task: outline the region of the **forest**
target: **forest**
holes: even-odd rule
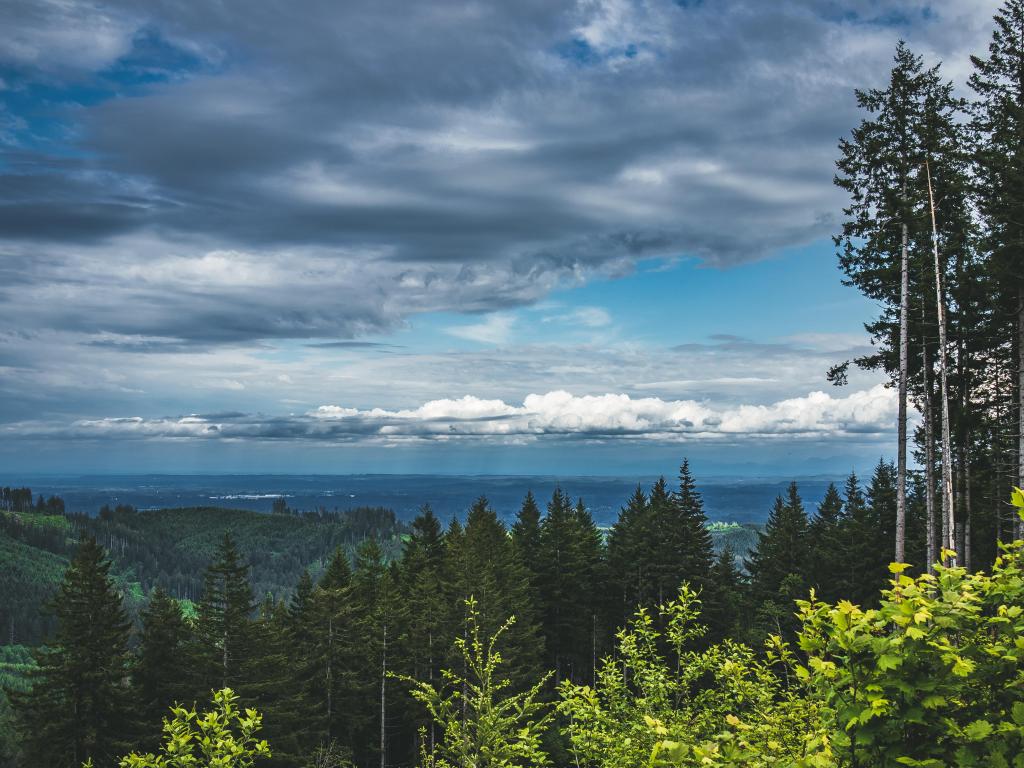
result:
[[[0,765],[26,768],[248,766],[291,768],[521,766],[925,766],[1024,766],[1024,456],[1024,0],[1006,0],[996,14],[989,48],[971,57],[970,79],[958,85],[900,41],[885,86],[855,91],[863,119],[839,143],[835,183],[850,195],[835,242],[842,279],[877,304],[880,314],[866,326],[873,354],[836,363],[826,376],[841,388],[853,366],[882,373],[898,396],[896,457],[830,491],[816,509],[805,509],[796,483],[777,499],[749,552],[714,547],[698,484],[685,459],[674,479],[635,489],[609,531],[597,528],[584,502],[556,489],[549,500],[528,495],[509,528],[481,496],[462,518],[442,523],[427,506],[407,527],[386,510],[258,514],[205,508],[142,513],[128,507],[106,508],[95,518],[67,513],[60,498],[34,499],[30,490],[4,488],[0,497],[0,552],[4,646],[0,646]]]

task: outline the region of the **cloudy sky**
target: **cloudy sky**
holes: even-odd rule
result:
[[[217,3],[2,0],[0,12],[0,465],[18,472],[216,471],[589,473],[666,472],[686,454],[705,472],[823,472],[863,465],[892,450],[895,401],[877,377],[859,373],[841,390],[823,379],[829,364],[864,351],[863,325],[877,310],[841,283],[832,247],[844,196],[831,185],[837,140],[859,120],[851,90],[883,83],[899,37],[962,83],[970,54],[984,48],[996,0],[581,0],[453,1],[223,0]]]

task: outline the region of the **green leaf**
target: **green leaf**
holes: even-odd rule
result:
[[[1012,716],[1014,723],[1020,726],[1024,726],[1024,701],[1018,701],[1013,704],[1012,711]]]
[[[988,737],[992,732],[992,726],[989,722],[982,720],[976,720],[964,728],[964,734],[970,741],[979,741]]]

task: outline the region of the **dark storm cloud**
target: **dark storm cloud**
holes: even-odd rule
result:
[[[218,3],[49,1],[4,3],[0,63],[12,129],[0,132],[11,153],[0,169],[0,235],[7,281],[4,324],[111,335],[89,343],[139,348],[282,338],[348,338],[395,329],[411,311],[484,311],[534,302],[559,282],[584,279],[595,271],[619,275],[643,257],[690,255],[726,267],[829,234],[841,196],[830,187],[835,142],[856,120],[851,91],[884,75],[896,37],[905,35],[931,57],[962,58],[987,24],[988,10],[965,0],[934,3],[820,1],[689,3],[620,0],[423,3],[233,0]]]

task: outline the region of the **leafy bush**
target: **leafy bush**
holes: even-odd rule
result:
[[[798,670],[814,693],[833,712],[832,745],[848,765],[971,766],[1024,767],[1024,541],[1004,546],[989,575],[968,573],[964,568],[934,566],[934,572],[911,578],[900,563],[889,567],[895,576],[878,609],[864,610],[844,600],[833,606],[812,599],[799,602],[802,627],[799,643],[808,655],[808,665]],[[1024,507],[1024,496],[1018,489],[1014,496],[1015,505]]]
[[[789,648],[773,638],[763,658],[744,645],[727,641],[704,650],[692,650],[706,630],[698,622],[700,602],[696,594],[684,584],[677,599],[658,609],[663,631],[644,608],[637,612],[633,624],[618,633],[618,656],[605,660],[595,687],[562,683],[560,709],[568,721],[565,731],[579,762],[607,768],[664,765],[747,765],[751,766],[828,765],[827,760],[803,763],[810,755],[822,752],[824,721],[817,701],[803,697]]]
[[[421,763],[422,768],[465,768],[469,766],[532,767],[549,765],[548,756],[541,750],[541,738],[551,715],[549,708],[537,700],[550,674],[524,693],[511,693],[511,682],[497,673],[504,660],[496,647],[502,635],[515,622],[512,617],[489,638],[481,638],[480,619],[475,599],[466,600],[467,614],[465,636],[454,641],[466,671],[460,674],[452,670],[444,670],[440,685],[413,680],[412,696],[425,706],[429,715],[441,732],[439,744],[428,746],[424,733]]]
[[[189,710],[179,706],[172,709],[173,717],[164,722],[165,743],[161,755],[145,754],[130,754],[120,761],[120,768],[252,768],[258,758],[268,758],[272,755],[267,742],[256,738],[256,733],[260,730],[262,718],[260,714],[250,708],[241,713],[236,704],[239,697],[226,688],[214,693],[213,700],[214,708],[200,715],[195,709]],[[84,768],[92,768],[91,760]]]

